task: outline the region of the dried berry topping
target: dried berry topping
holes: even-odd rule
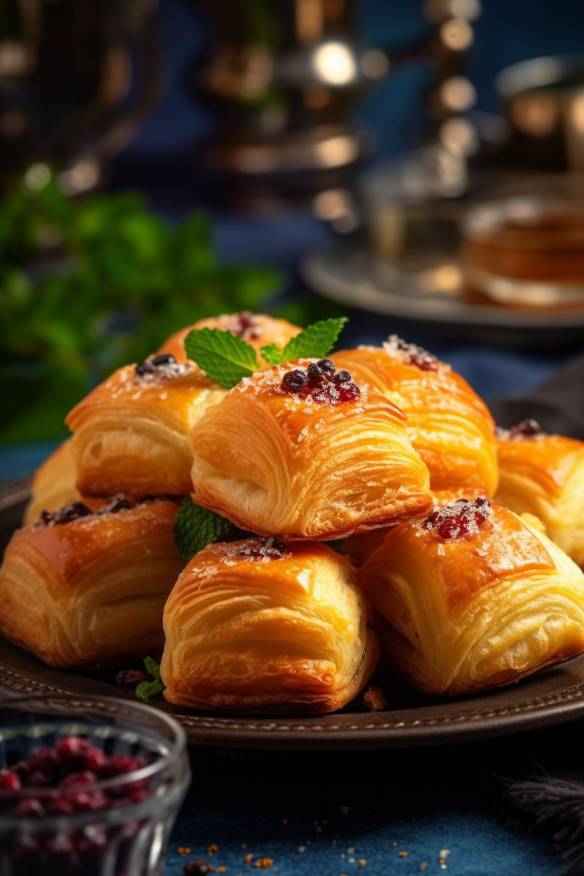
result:
[[[38,523],[43,526],[50,526],[68,523],[83,517],[89,516],[93,513],[89,507],[82,502],[76,501],[53,511],[43,511],[40,516]]]
[[[136,503],[123,496],[114,496],[110,501],[110,502],[100,508],[98,513],[101,515],[110,513],[111,514],[118,513],[123,510],[130,510]]]
[[[284,374],[280,387],[286,392],[299,395],[303,399],[310,398],[318,403],[336,405],[357,400],[360,396],[360,389],[353,381],[350,373],[345,370],[336,371],[333,363],[329,360],[324,359],[311,364],[305,369],[295,369]]]
[[[510,428],[508,435],[512,439],[516,439],[531,438],[543,434],[543,430],[538,421],[531,418],[527,418]]]
[[[285,374],[282,380],[282,387],[289,392],[296,393],[304,388],[308,380],[308,376],[305,370],[295,369]]]
[[[490,517],[492,513],[490,501],[482,496],[472,501],[465,499],[460,499],[435,511],[424,521],[423,526],[425,530],[433,533],[445,540],[453,540],[475,536]]]
[[[391,353],[399,353],[403,361],[425,371],[436,371],[439,367],[439,360],[432,354],[423,348],[417,345],[409,343],[396,335],[391,335],[388,339],[384,346],[387,351]]]
[[[241,337],[248,340],[257,340],[262,336],[261,328],[250,312],[242,312],[233,316],[233,326],[227,329]]]
[[[237,554],[240,558],[247,559],[260,560],[279,559],[285,556],[287,552],[286,545],[279,539],[272,537],[258,537],[237,545]]]
[[[140,670],[129,669],[127,670],[122,670],[117,673],[115,679],[115,684],[124,687],[134,687],[146,679],[146,676],[144,672]]]
[[[162,353],[149,357],[140,364],[135,367],[135,374],[142,378],[155,377],[168,378],[181,376],[187,373],[191,370],[191,365],[184,363],[178,363],[175,356],[169,353]]]

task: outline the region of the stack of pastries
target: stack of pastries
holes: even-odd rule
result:
[[[458,695],[506,683],[584,652],[584,443],[545,434],[531,420],[507,431],[497,430],[486,405],[459,374],[427,352],[394,336],[381,346],[340,351],[327,359],[300,359],[271,367],[260,352],[267,345],[285,346],[301,329],[283,320],[245,313],[204,320],[175,334],[141,364],[122,368],[80,402],[66,418],[73,435],[37,472],[24,526],[12,536],[0,573],[0,628],[4,635],[55,668],[119,665],[152,652],[162,652],[161,673],[169,703],[217,711],[319,713],[342,709],[364,689],[380,660],[410,685],[431,696]],[[192,328],[217,328],[241,337],[257,350],[259,369],[226,391],[184,353],[184,339]],[[199,550],[184,566],[172,531],[180,502],[186,497],[239,529]]]

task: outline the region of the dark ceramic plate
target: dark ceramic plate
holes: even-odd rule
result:
[[[442,744],[500,735],[563,723],[584,715],[584,657],[542,673],[515,686],[453,701],[429,702],[401,697],[394,709],[370,714],[357,704],[335,715],[307,718],[271,718],[211,715],[186,711],[158,702],[152,704],[169,711],[184,727],[192,744],[224,748],[262,748],[281,749],[304,748],[392,748]],[[69,694],[74,697],[86,694],[127,695],[112,683],[113,673],[100,675],[68,672],[49,669],[22,650],[0,639],[0,685],[3,695],[48,694]],[[15,482],[0,489],[0,548],[2,552],[12,532],[19,524],[28,491],[26,482]]]

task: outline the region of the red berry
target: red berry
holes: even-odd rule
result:
[[[92,771],[82,771],[80,772],[74,772],[65,777],[60,784],[62,788],[71,788],[81,786],[94,784],[97,780],[97,776]]]
[[[104,766],[108,762],[108,758],[102,750],[93,746],[85,757],[85,766],[87,770],[98,774]]]
[[[41,802],[37,799],[32,797],[20,801],[16,809],[16,814],[25,817],[31,817],[33,818],[45,816],[45,809]]]
[[[96,853],[104,851],[107,845],[107,836],[103,828],[95,825],[91,825],[83,829],[77,839],[77,849],[81,854],[92,853]]]
[[[58,755],[62,762],[67,765],[76,764],[81,764],[86,756],[93,748],[87,741],[78,737],[65,737],[58,741],[55,748]]]
[[[59,759],[55,750],[47,746],[39,746],[32,751],[28,760],[28,767],[30,771],[40,771],[50,776],[53,775],[59,763]]]
[[[47,805],[47,811],[52,814],[59,815],[67,815],[72,813],[75,811],[73,806],[66,798],[59,796],[55,796]]]
[[[99,791],[90,792],[86,791],[82,791],[69,795],[67,799],[76,811],[100,811],[106,808],[107,802],[104,794]]]
[[[122,755],[113,755],[100,771],[101,778],[109,778],[129,774],[136,771],[144,766],[144,762],[141,758]]]
[[[12,770],[2,769],[0,772],[0,789],[6,791],[17,791],[22,788],[21,781],[17,773]]]

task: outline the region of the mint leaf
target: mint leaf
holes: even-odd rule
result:
[[[136,698],[144,702],[148,701],[151,698],[158,695],[163,692],[165,686],[162,681],[160,675],[160,666],[152,657],[145,657],[143,661],[145,669],[148,675],[151,676],[151,680],[145,680],[139,683],[135,690],[135,694]]]
[[[282,363],[299,358],[323,358],[331,352],[344,326],[349,320],[345,317],[334,319],[327,319],[313,323],[289,341],[282,350]]]
[[[160,678],[160,666],[154,659],[150,657],[146,657],[143,661],[144,666],[146,671],[148,675],[152,676],[155,680]]]
[[[270,344],[261,348],[261,353],[264,358],[269,364],[274,365],[279,365],[282,361],[282,351],[274,344]]]
[[[344,326],[348,320],[346,317],[318,321],[312,324],[289,341],[280,351],[274,343],[261,348],[261,352],[267,362],[273,365],[279,364],[300,358],[323,358],[329,354],[334,346]]]
[[[195,554],[211,543],[226,537],[234,530],[232,524],[218,515],[194,504],[190,497],[186,497],[182,503],[175,521],[174,530],[175,541],[179,550],[181,557],[186,562]]]
[[[141,682],[138,685],[135,690],[135,694],[136,698],[144,702],[146,702],[153,697],[158,695],[163,692],[164,686],[161,680],[146,681],[146,680]]]
[[[204,328],[191,331],[187,336],[184,344],[186,353],[189,359],[193,360],[210,378],[226,389],[232,388],[244,378],[249,376],[259,368],[257,355],[253,347],[241,338],[229,332],[216,329]]]

